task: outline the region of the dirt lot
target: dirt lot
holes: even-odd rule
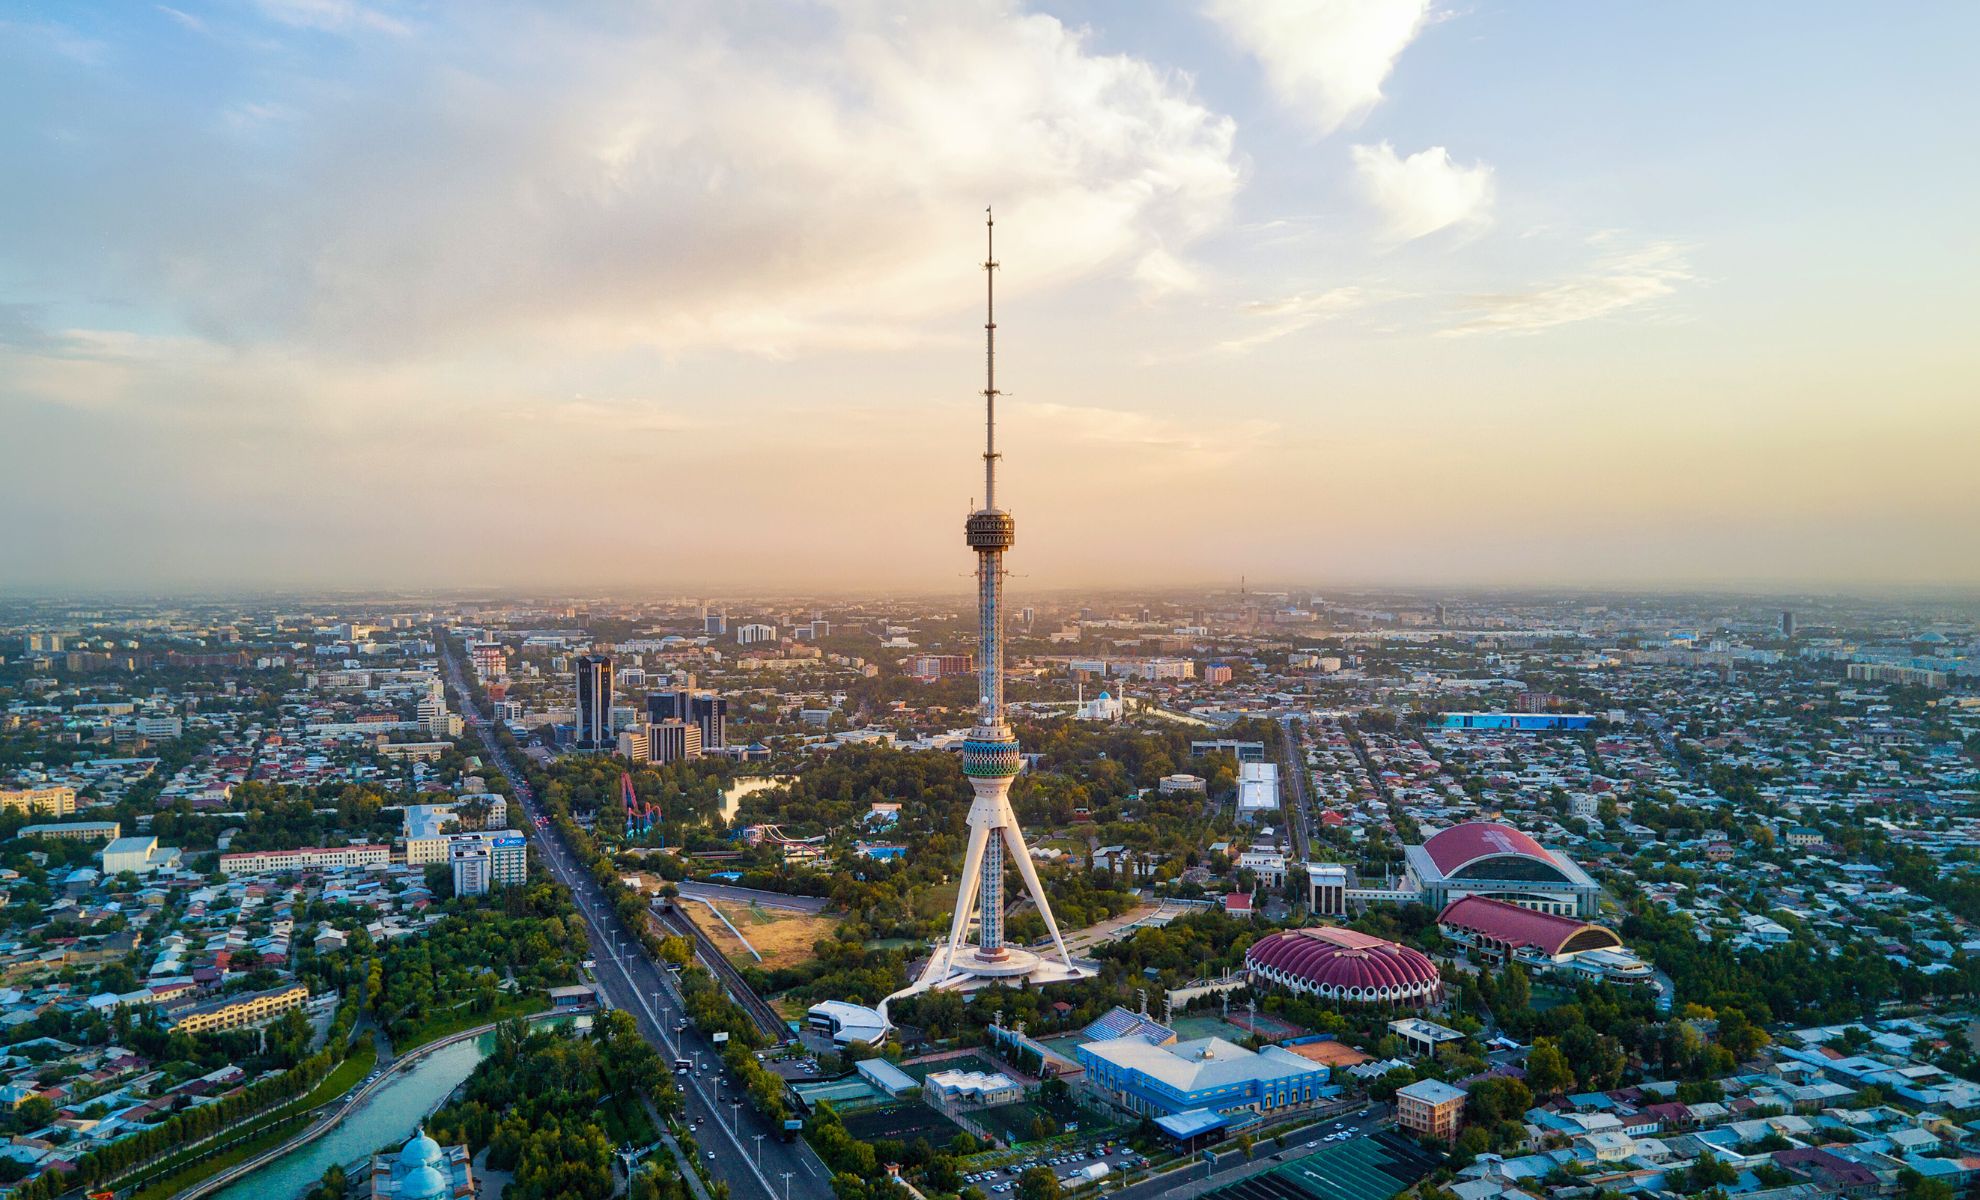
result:
[[[763,966],[768,969],[795,965],[812,959],[814,942],[830,937],[842,918],[829,915],[808,915],[782,910],[773,910],[735,901],[716,900],[715,905],[763,957]],[[701,902],[684,902],[680,906],[725,954],[738,966],[751,965],[756,961],[721,922],[713,917]]]

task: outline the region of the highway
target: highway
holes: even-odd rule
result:
[[[583,918],[599,989],[610,1006],[632,1014],[643,1036],[670,1062],[687,1058],[695,1067],[675,1074],[703,1161],[713,1177],[726,1182],[737,1200],[760,1196],[773,1200],[830,1200],[830,1172],[805,1142],[783,1143],[781,1130],[755,1113],[724,1070],[713,1045],[694,1028],[675,1029],[685,1021],[675,978],[647,955],[638,939],[622,924],[605,893],[565,845],[554,823],[537,824],[549,814],[540,808],[524,776],[496,742],[485,714],[474,709],[451,643],[443,631],[435,631],[448,679],[460,699],[464,719],[478,734],[492,762],[509,781],[522,812],[521,828],[534,841],[539,860],[572,891]]]
[[[1288,787],[1284,795],[1286,808],[1291,820],[1294,856],[1299,863],[1310,861],[1308,780],[1310,773],[1307,765],[1303,725],[1296,724],[1292,716],[1281,716],[1280,722],[1285,753],[1283,773]]]

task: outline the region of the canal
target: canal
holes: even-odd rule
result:
[[[493,1032],[442,1047],[387,1080],[326,1135],[232,1182],[215,1195],[216,1200],[291,1200],[306,1193],[332,1164],[346,1166],[386,1146],[402,1144],[411,1137],[416,1127],[493,1051]]]

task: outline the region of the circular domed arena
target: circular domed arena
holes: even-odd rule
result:
[[[1441,979],[1436,965],[1421,952],[1381,938],[1338,927],[1325,926],[1273,932],[1252,945],[1245,956],[1254,982],[1263,982],[1334,1003],[1420,1007],[1441,997]]]

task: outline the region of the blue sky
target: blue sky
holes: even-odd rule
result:
[[[484,4],[235,0],[223,3],[0,6],[0,418],[23,453],[0,478],[0,576],[24,586],[520,584],[579,587],[952,586],[974,471],[982,205],[997,203],[1009,502],[1020,518],[1018,562],[1038,585],[1217,581],[1795,586],[1979,583],[1974,238],[1980,99],[1969,70],[1980,14],[1971,4],[1441,4],[1418,0],[1211,0],[1198,4]]]

